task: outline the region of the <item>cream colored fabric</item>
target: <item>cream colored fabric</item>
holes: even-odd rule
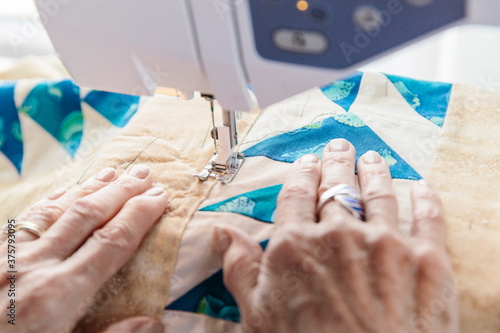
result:
[[[448,222],[448,248],[451,255],[459,293],[463,333],[479,333],[500,332],[500,152],[500,94],[482,92],[472,87],[457,84],[453,87],[451,100],[442,135],[428,178],[440,192],[446,209]]]
[[[14,80],[35,78],[56,79],[61,79],[69,77],[69,75],[60,61],[54,56],[37,57],[35,56],[28,56],[14,62],[12,66],[4,70],[0,71],[0,80]]]

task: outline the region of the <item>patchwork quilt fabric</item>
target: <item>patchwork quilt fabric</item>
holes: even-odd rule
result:
[[[239,150],[247,156],[242,168],[232,184],[222,185],[213,181],[199,182],[192,175],[201,170],[213,153],[213,147],[207,138],[211,122],[207,102],[201,99],[186,101],[159,95],[144,101],[134,97],[82,89],[69,80],[41,80],[0,81],[0,171],[1,221],[13,218],[27,206],[62,186],[71,187],[105,167],[115,167],[120,173],[132,164],[145,163],[150,166],[158,185],[165,187],[171,201],[170,213],[162,218],[148,235],[132,259],[95,295],[97,300],[77,328],[83,332],[101,331],[111,323],[132,316],[144,315],[162,318],[167,332],[237,332],[241,316],[235,300],[224,286],[220,260],[213,249],[211,235],[215,225],[238,228],[264,247],[273,239],[276,199],[292,162],[307,153],[320,155],[327,142],[336,138],[346,138],[355,144],[358,156],[369,150],[377,150],[389,163],[399,207],[399,228],[408,234],[411,221],[410,187],[417,179],[428,178],[440,192],[447,212],[448,224],[448,248],[456,276],[463,332],[498,332],[500,311],[499,265],[491,265],[500,255],[498,244],[500,213],[500,176],[499,125],[500,94],[482,91],[463,85],[421,81],[367,71],[297,95],[264,110],[246,113],[238,123],[241,142]]]
[[[52,170],[71,161],[78,156],[88,153],[92,147],[103,143],[117,132],[116,130],[125,126],[139,108],[139,97],[111,93],[79,88],[72,80],[34,80],[0,81],[0,182],[13,182],[22,177],[32,176]]]
[[[265,110],[248,135],[241,148],[247,159],[235,181],[227,186],[217,185],[192,219],[183,236],[164,314],[165,324],[180,329],[175,331],[226,332],[236,330],[240,317],[236,302],[223,285],[221,265],[211,248],[210,232],[216,224],[241,228],[258,240],[264,249],[272,235],[276,201],[289,164],[306,154],[315,154],[321,157],[322,150],[328,142],[336,138],[345,138],[355,146],[358,158],[371,149],[380,153],[389,164],[400,206],[400,227],[403,232],[409,232],[411,211],[409,199],[409,190],[413,182],[426,177],[446,116],[452,85],[443,83],[419,81],[401,77],[374,73],[355,73],[353,76],[307,92],[282,102]]]

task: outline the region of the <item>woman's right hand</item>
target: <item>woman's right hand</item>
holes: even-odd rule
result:
[[[224,281],[238,303],[245,332],[406,332],[458,332],[457,294],[453,284],[453,274],[445,246],[445,221],[439,195],[424,181],[417,183],[412,190],[414,217],[412,235],[408,237],[399,232],[397,203],[392,187],[392,181],[388,165],[380,155],[370,151],[358,161],[358,177],[366,215],[366,223],[355,218],[344,208],[333,201],[328,202],[321,211],[317,211],[317,199],[326,190],[342,183],[356,188],[355,162],[356,154],[353,146],[345,140],[334,140],[324,150],[322,162],[315,155],[307,155],[294,163],[278,199],[275,232],[265,251],[245,234],[237,230],[215,228],[214,243],[223,260]]]

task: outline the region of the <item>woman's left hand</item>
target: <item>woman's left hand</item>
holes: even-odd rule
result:
[[[29,222],[46,231],[40,238],[26,230],[17,231],[9,236],[2,233],[0,243],[1,253],[6,254],[8,250],[15,249],[15,261],[8,264],[7,260],[0,261],[0,292],[2,296],[1,307],[14,315],[3,319],[0,323],[0,332],[71,332],[87,311],[98,291],[130,258],[147,232],[167,209],[167,194],[162,188],[152,187],[153,179],[149,168],[142,164],[119,176],[114,169],[108,168],[93,176],[82,185],[70,191],[60,190],[29,208],[19,216],[16,223]],[[107,331],[132,332],[163,332],[163,326],[152,318],[138,317],[110,326]]]

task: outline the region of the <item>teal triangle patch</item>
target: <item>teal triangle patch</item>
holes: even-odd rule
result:
[[[4,154],[12,163],[20,174],[21,173],[23,154],[24,153],[23,146],[23,142],[18,113],[14,100],[15,88],[15,82],[1,82],[0,87],[0,152]]]
[[[223,281],[223,271],[219,270],[214,274],[200,283],[192,289],[169,305],[164,309],[167,310],[181,311],[201,314],[212,317],[228,321],[236,322],[240,322],[240,312],[233,296],[227,289]],[[270,240],[266,240],[260,243],[261,247],[265,250]]]
[[[235,213],[250,217],[263,222],[272,223],[274,222],[275,211],[276,207],[276,199],[283,185],[276,185],[269,187],[263,188],[236,196],[218,203],[204,207],[199,211],[222,212],[226,212]]]
[[[386,159],[390,167],[392,177],[398,179],[418,180],[422,179],[421,175],[417,172],[356,115],[352,113],[347,113],[341,115],[329,118],[317,123],[313,126],[310,125],[302,128],[267,139],[247,149],[243,152],[246,157],[260,156],[264,156],[277,161],[291,163],[303,156],[307,154],[315,154],[320,157],[325,146],[332,140],[338,138],[343,138],[351,142],[356,149],[357,160],[367,152],[371,150],[377,151],[380,155]]]
[[[122,94],[99,91],[93,90],[86,95],[84,101],[114,125],[118,127],[124,127],[136,113],[138,109],[140,98],[139,96],[126,95]]]
[[[363,74],[361,72],[357,72],[353,74],[353,75],[342,80],[335,81],[331,83],[320,88],[326,97],[343,108],[345,111],[349,111],[350,108],[354,102],[358,94]]]
[[[393,75],[386,75],[410,106],[421,115],[438,126],[442,127],[447,111],[451,93],[452,85],[447,83],[435,82],[417,80]]]
[[[38,84],[33,88],[23,102],[18,108],[18,111],[25,114],[31,118],[43,128],[58,141],[69,154],[74,157],[81,142],[83,131],[83,118],[80,101],[79,88],[70,80],[51,82],[50,81]]]

